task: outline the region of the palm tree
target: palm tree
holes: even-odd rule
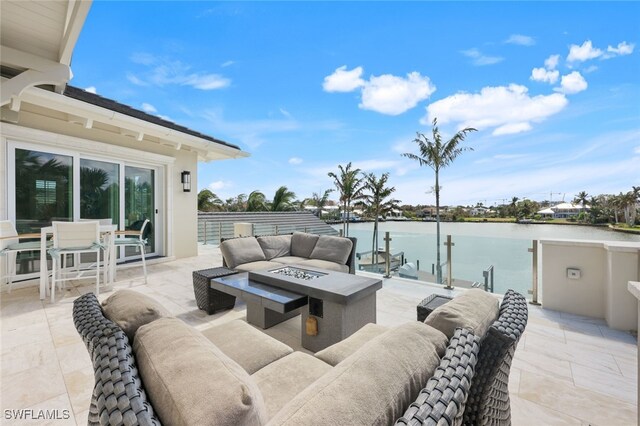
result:
[[[328,172],[328,176],[334,179],[334,184],[340,195],[340,201],[343,205],[343,232],[345,236],[349,236],[349,212],[352,201],[356,201],[362,198],[362,193],[364,188],[362,179],[358,177],[361,169],[351,169],[352,164],[350,161],[344,169],[341,165],[338,165],[340,172],[339,176],[332,172]]]
[[[589,196],[586,191],[580,191],[574,198],[573,203],[581,205],[583,214],[586,209],[588,198]]]
[[[219,211],[223,209],[223,202],[216,194],[211,191],[207,189],[202,189],[198,194],[198,211]]]
[[[517,197],[513,197],[510,206],[510,211],[512,216],[517,218],[517,204],[519,200],[519,198]]]
[[[312,193],[312,197],[303,201],[303,204],[308,204],[316,207],[314,214],[319,218],[323,209],[327,203],[329,195],[334,189],[326,189],[321,197],[317,192]]]
[[[269,210],[268,205],[266,201],[265,195],[261,192],[257,190],[253,190],[249,195],[246,202],[246,207],[245,211],[250,212],[261,211],[265,211]]]
[[[415,141],[418,144],[420,155],[416,155],[411,153],[404,153],[403,156],[413,159],[419,162],[420,166],[429,166],[435,171],[435,178],[436,211],[437,227],[437,282],[442,284],[442,271],[440,259],[440,197],[439,174],[440,170],[448,166],[464,151],[472,150],[472,148],[459,146],[464,140],[467,134],[477,130],[473,128],[466,128],[459,131],[448,141],[443,143],[437,124],[437,119],[434,117],[432,130],[433,140],[418,132]]]
[[[389,198],[395,190],[395,187],[387,187],[386,184],[389,177],[389,173],[383,173],[379,179],[372,173],[364,175],[364,189],[369,192],[363,195],[363,202],[367,205],[374,218],[374,223],[372,243],[372,264],[377,263],[377,250],[379,242],[378,233],[378,220],[380,215],[385,215],[393,209],[398,207],[399,200]]]
[[[619,200],[620,206],[624,211],[625,221],[630,228],[635,224],[636,208],[637,197],[633,190],[626,193],[619,195],[620,201]]]
[[[286,186],[281,186],[276,192],[270,205],[270,211],[286,211],[293,210],[296,197],[295,193],[291,191],[290,192]]]

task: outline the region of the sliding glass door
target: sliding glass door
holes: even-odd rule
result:
[[[83,219],[102,219],[111,218],[113,224],[119,225],[120,215],[120,201],[119,197],[120,179],[120,164],[86,159],[80,159],[80,217]]]
[[[139,231],[147,218],[150,221],[144,232],[143,238],[147,239],[146,253],[151,253],[155,252],[155,215],[156,210],[155,203],[155,171],[151,169],[139,167],[125,166],[125,207],[124,211],[125,217],[124,221],[125,229]],[[135,247],[126,247],[125,257],[135,256],[139,255]]]

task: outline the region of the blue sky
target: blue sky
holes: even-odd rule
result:
[[[590,194],[626,192],[640,183],[640,4],[631,2],[517,2],[390,2],[282,2],[94,2],[76,47],[72,64],[73,84],[240,146],[251,158],[199,164],[197,189],[210,188],[223,199],[258,189],[270,198],[278,187],[285,184],[302,199],[334,186],[326,174],[351,161],[365,172],[388,173],[402,203],[434,204],[433,173],[399,154],[418,151],[413,141],[417,131],[430,134],[432,117],[438,117],[441,133],[448,137],[462,127],[473,126],[479,129],[464,143],[472,148],[441,173],[442,204],[498,204],[514,196],[538,200],[571,198],[582,189]]]

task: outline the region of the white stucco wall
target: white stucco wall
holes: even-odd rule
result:
[[[159,214],[171,219],[165,222],[163,231],[164,237],[162,254],[166,256],[174,256],[178,258],[197,255],[197,153],[183,149],[178,150],[171,146],[161,145],[157,139],[145,137],[141,142],[132,137],[120,134],[119,128],[99,123],[88,129],[78,124],[69,122],[66,114],[43,108],[30,104],[22,103],[17,126],[36,129],[60,135],[65,135],[83,139],[89,144],[93,141],[120,147],[139,150],[138,157],[130,159],[145,162],[145,153],[151,153],[174,158],[173,164],[164,168],[166,173],[160,186],[169,189],[162,201]],[[6,177],[6,155],[7,147],[4,129],[6,124],[2,123],[2,143],[0,157],[0,176]],[[8,218],[6,181],[0,184],[0,218]],[[192,179],[192,191],[188,193],[183,192],[179,174],[184,170],[190,171]]]
[[[627,292],[627,281],[637,281],[640,277],[640,243],[589,241],[555,240],[540,240],[542,249],[541,268],[542,305],[546,308],[581,315],[604,319],[611,328],[623,330],[637,330],[638,312],[636,301]],[[581,275],[579,279],[567,278],[567,268],[578,268]]]

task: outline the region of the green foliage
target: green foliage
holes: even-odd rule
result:
[[[211,191],[207,189],[203,189],[197,194],[198,210],[206,212],[215,211],[220,211],[224,210],[224,204],[220,198],[216,194]]]

